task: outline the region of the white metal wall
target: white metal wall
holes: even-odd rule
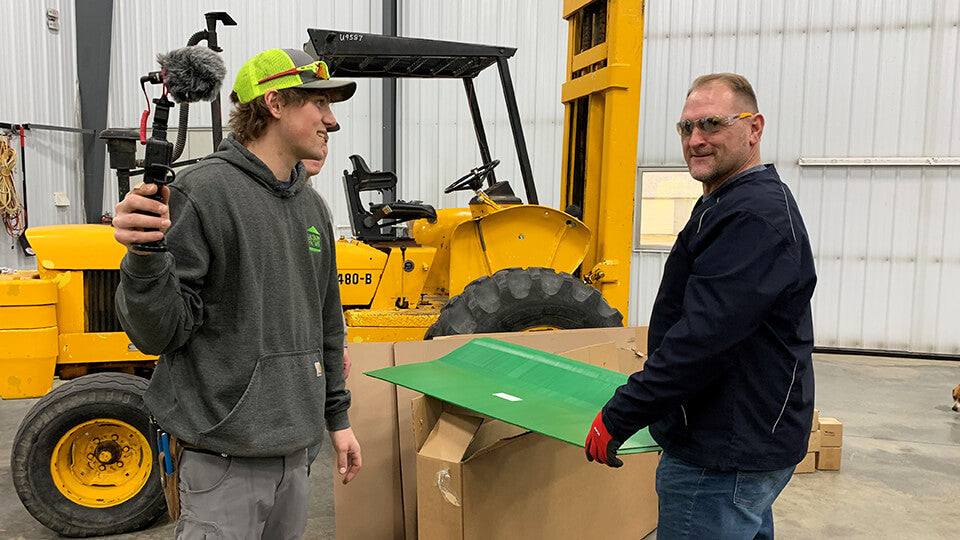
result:
[[[227,73],[222,91],[223,124],[226,130],[230,106],[228,98],[237,70],[249,57],[269,48],[301,48],[308,38],[306,28],[327,28],[380,33],[382,26],[382,0],[339,2],[332,0],[279,0],[268,5],[256,0],[201,0],[196,2],[114,2],[113,38],[108,125],[112,127],[137,127],[145,101],[138,84],[140,76],[158,69],[155,59],[157,53],[183,47],[193,33],[205,28],[204,12],[227,11],[237,23],[235,27],[218,26],[218,38],[227,68]],[[338,226],[350,230],[341,179],[343,170],[349,167],[348,155],[356,152],[377,163],[381,161],[382,125],[381,84],[379,80],[358,80],[357,94],[347,102],[333,106],[342,130],[331,135],[330,152],[324,169],[314,180],[314,185],[332,206]],[[190,123],[192,131],[183,158],[203,156],[211,150],[210,109],[207,103],[191,104]],[[105,191],[105,209],[112,210],[117,198],[115,176],[108,173]],[[171,124],[176,124],[178,110],[174,107]],[[147,89],[155,98],[158,89]]]
[[[517,53],[508,61],[540,203],[555,207],[559,202],[559,193],[563,112],[560,95],[566,51],[567,24],[561,17],[561,0],[532,0],[520,2],[505,0],[450,1],[446,0],[413,0],[400,2],[399,34],[404,36],[498,45],[517,48]],[[423,200],[438,207],[465,205],[473,193],[463,192],[445,195],[441,192],[445,186],[478,165],[481,161],[462,83],[458,80],[421,80],[407,79],[398,84],[398,177],[402,198]],[[478,76],[475,85],[492,157],[502,161],[496,170],[498,180],[509,180],[517,195],[526,200],[496,66],[492,66]]]
[[[831,2],[823,0],[770,1],[752,0],[678,0],[647,2],[638,168],[684,164],[674,128],[689,83],[700,74],[730,70],[745,75],[753,83],[767,121],[760,153],[766,162],[774,162],[797,198],[814,248],[819,279],[813,302],[817,345],[885,349],[960,354],[960,334],[954,327],[960,315],[960,243],[953,232],[960,228],[960,167],[798,167],[799,157],[960,156],[960,67],[960,3],[953,0]],[[632,322],[646,323],[664,258],[662,252],[634,254]]]
[[[950,326],[960,315],[960,294],[951,286],[960,281],[960,245],[946,232],[960,227],[959,168],[797,167],[798,157],[960,156],[960,107],[956,106],[960,84],[960,4],[953,0],[831,2],[827,0],[654,0],[647,4],[638,166],[642,168],[684,165],[673,127],[691,79],[706,72],[736,71],[753,81],[767,125],[761,152],[765,160],[775,162],[797,197],[813,242],[820,279],[814,302],[817,345],[960,353],[960,335]],[[268,8],[253,0],[189,2],[115,2],[108,126],[136,127],[144,102],[137,83],[141,75],[156,68],[154,53],[182,46],[191,33],[204,27],[203,12],[228,11],[240,25],[219,30],[228,71],[224,96],[241,62],[266,47],[301,47],[309,26],[373,32],[381,31],[382,1],[281,0]],[[562,108],[559,100],[567,32],[559,0],[479,0],[473,1],[409,0],[399,3],[400,35],[503,45],[519,49],[510,64],[541,203],[558,205]],[[4,2],[5,32],[0,35],[0,121],[79,126],[73,1],[66,0]],[[442,187],[480,162],[460,81],[410,81],[399,84],[399,195],[441,206],[466,203],[467,195],[441,195]],[[82,222],[80,136],[37,131],[27,135],[27,175],[31,225]],[[350,153],[362,154],[375,169],[382,166],[380,81],[361,81],[356,98],[334,109],[344,129],[333,137],[331,156],[316,185],[333,206],[339,226],[348,224],[340,177]],[[523,191],[496,70],[489,70],[475,81],[493,155],[503,161],[497,173]],[[634,253],[630,322],[646,323],[665,255]],[[209,151],[209,112],[203,103],[194,107],[188,156]],[[0,266],[27,267],[36,264],[0,239]],[[45,28],[45,8],[60,9],[60,31],[54,35]],[[104,210],[112,210],[116,188],[113,176],[108,174]],[[52,205],[54,191],[64,191],[73,204],[61,210]]]
[[[76,71],[76,41],[73,0],[22,0],[15,2],[4,2],[0,11],[4,26],[0,36],[0,122],[24,124],[31,123],[79,128],[78,89]],[[25,133],[25,162],[30,225],[44,225],[82,222],[82,136],[74,134],[36,129]],[[35,257],[24,257],[22,252],[6,234],[0,233],[0,266],[11,268],[35,268]],[[59,32],[48,30],[46,23],[46,8],[59,9]],[[65,192],[71,204],[66,207],[55,207],[54,192]],[[15,171],[15,186],[22,198],[21,165],[18,161]],[[10,144],[19,151],[19,138],[13,137]]]

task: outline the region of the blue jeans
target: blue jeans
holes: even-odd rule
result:
[[[795,467],[775,471],[757,472],[721,472],[696,466],[663,452],[656,474],[656,489],[659,499],[658,540],[719,538],[724,539],[773,539],[774,535],[772,504],[789,481]]]

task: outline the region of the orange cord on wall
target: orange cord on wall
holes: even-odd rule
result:
[[[13,173],[17,160],[17,153],[10,145],[10,134],[0,137],[0,212],[7,234],[15,239],[24,233],[24,209],[15,187]]]

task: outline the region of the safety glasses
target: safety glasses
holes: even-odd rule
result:
[[[317,61],[310,64],[293,68],[262,79],[257,82],[259,84],[282,77],[289,75],[298,74],[302,72],[313,72],[318,79],[326,80],[330,78],[329,69],[327,65],[324,61]]]
[[[740,114],[735,114],[727,116],[723,115],[718,115],[700,118],[695,120],[681,120],[676,125],[677,133],[683,138],[687,138],[691,136],[695,127],[706,133],[716,133],[724,128],[733,124],[740,119],[747,118],[755,115],[752,113],[745,112]]]

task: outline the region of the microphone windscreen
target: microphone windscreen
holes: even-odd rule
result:
[[[226,67],[219,54],[204,46],[189,46],[173,50],[165,54],[158,54],[157,59],[164,71],[164,81],[173,100],[179,103],[186,103],[200,101],[213,101],[219,94],[221,85],[226,73]]]

